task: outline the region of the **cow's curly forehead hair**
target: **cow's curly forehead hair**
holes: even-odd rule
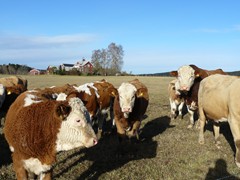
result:
[[[195,71],[192,67],[188,65],[183,65],[185,66],[181,66],[178,70],[178,73],[179,75],[187,73],[189,74],[189,72],[192,76],[193,75]]]
[[[136,87],[129,83],[122,83],[120,87],[118,89],[119,94],[124,93],[126,93],[130,91],[136,92],[137,91]]]
[[[72,97],[74,98],[70,98],[69,103],[69,104],[73,110],[74,111],[79,111],[79,110],[84,113],[87,111],[87,110],[82,101],[80,101],[82,100],[76,97]]]

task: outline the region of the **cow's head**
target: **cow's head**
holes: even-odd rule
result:
[[[195,78],[199,76],[199,72],[198,71],[193,69],[192,67],[188,65],[183,65],[185,66],[181,66],[178,70],[179,71],[174,71],[170,72],[171,75],[175,77],[177,77],[178,81],[178,86],[180,87],[178,87],[180,91],[189,91],[194,82]]]
[[[141,95],[142,92],[138,91],[140,92],[137,91],[136,87],[129,83],[122,83],[120,87],[118,89],[119,98],[119,102],[121,110],[124,114],[124,117],[127,118],[128,118],[130,112],[132,112],[134,105],[136,96]]]
[[[97,138],[95,133],[88,119],[89,115],[87,110],[83,103],[79,98],[75,97],[74,97],[67,100],[70,108],[69,107],[70,111],[69,113],[65,115],[65,119],[62,123],[61,128],[58,135],[57,145],[57,149],[58,151],[63,150],[69,150],[74,148],[83,146],[88,147],[89,147],[93,146],[97,144]],[[65,112],[67,108],[60,107],[59,111],[62,109],[63,112]],[[63,114],[65,113],[60,113]]]

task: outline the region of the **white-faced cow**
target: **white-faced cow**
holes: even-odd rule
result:
[[[56,159],[56,152],[63,151],[83,146],[90,147],[97,144],[97,138],[91,126],[86,119],[87,110],[79,98],[70,96],[64,101],[49,100],[40,96],[36,96],[36,90],[34,91],[27,91],[23,93],[16,99],[7,112],[4,132],[6,139],[12,152],[13,166],[16,173],[17,179],[28,179],[28,173],[40,175],[40,179],[51,179],[51,168]],[[38,89],[38,94],[41,94]]]
[[[149,100],[148,90],[146,86],[137,79],[134,80],[129,82],[126,82],[122,83],[118,89],[118,94],[115,98],[114,103],[114,117],[116,124],[118,134],[120,138],[126,136],[131,137],[135,136],[139,138],[138,132],[141,124],[141,122],[146,111],[148,106]]]
[[[240,85],[240,78],[235,76],[221,75],[213,75],[208,77],[201,81],[198,95],[199,103],[199,120],[200,124],[199,143],[202,144],[204,143],[204,136],[203,136],[206,119],[211,120],[217,123],[223,121],[228,121],[233,136],[236,149],[236,153],[235,160],[238,167],[240,167],[240,108],[239,110],[240,104],[240,95],[239,91]],[[219,139],[219,126],[215,123],[214,128],[215,140],[218,145]]]
[[[171,118],[171,119],[175,119],[178,116],[180,116],[181,120],[183,117],[182,111],[184,104],[184,100],[180,93],[176,90],[176,86],[178,86],[178,84],[177,79],[175,79],[171,81],[168,86],[168,91],[170,106],[171,112],[170,110]]]
[[[192,128],[194,124],[194,114],[196,113],[198,106],[198,96],[199,84],[201,80],[211,75],[216,74],[222,74],[226,75],[226,74],[222,69],[210,70],[201,69],[195,65],[184,65],[179,68],[178,71],[174,71],[170,72],[171,75],[176,77],[179,85],[177,91],[181,92],[182,96],[184,97],[185,101],[188,111],[190,114],[190,122],[188,126],[188,128]]]

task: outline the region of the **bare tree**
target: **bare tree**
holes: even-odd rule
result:
[[[107,49],[101,49],[103,50],[97,49],[99,50],[94,50],[92,56],[92,63],[94,67],[94,71],[96,75],[97,74],[101,73],[101,75],[115,74],[121,72],[121,70],[123,63],[123,57],[124,53],[123,49],[121,45],[116,45],[115,43],[111,43],[108,47]]]
[[[123,57],[124,53],[123,49],[121,45],[116,45],[115,43],[111,43],[108,47],[108,54],[110,61],[111,59],[110,68],[113,74],[115,74],[121,72],[122,67],[123,63]]]
[[[100,60],[101,62],[101,55],[102,57],[101,53],[102,54],[100,49],[96,50],[93,51],[91,59],[92,59],[91,62],[93,64],[94,70],[94,74],[99,74],[102,68],[101,64]]]

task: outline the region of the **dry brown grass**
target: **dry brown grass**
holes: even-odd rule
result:
[[[177,119],[170,123],[169,112],[169,104],[167,94],[167,88],[168,82],[173,78],[167,77],[137,77],[148,87],[150,96],[150,103],[141,127],[141,141],[129,143],[125,142],[124,146],[120,147],[115,132],[111,133],[104,136],[96,146],[88,149],[76,149],[71,151],[58,153],[57,160],[53,168],[53,178],[58,179],[144,179],[148,180],[157,179],[222,179],[239,179],[240,173],[234,162],[234,147],[231,133],[227,124],[221,125],[221,136],[222,148],[218,150],[214,143],[214,139],[210,122],[205,133],[205,145],[198,144],[198,130],[194,128],[190,130],[186,128],[188,124],[189,117],[186,113],[183,120]],[[75,84],[79,85],[88,82],[105,79],[112,83],[117,87],[123,82],[130,80],[136,77],[91,77],[67,76],[23,76],[28,79],[29,85],[29,89],[40,87],[41,88],[56,85],[62,85],[66,83]],[[1,130],[0,143],[0,179],[15,179],[15,175],[12,169],[12,163],[10,153]]]

